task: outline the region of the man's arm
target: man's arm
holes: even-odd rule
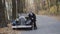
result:
[[[36,16],[37,15],[33,14],[33,17],[36,22]]]

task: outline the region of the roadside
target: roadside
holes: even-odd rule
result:
[[[17,33],[21,31],[14,30],[11,28],[11,24],[8,24],[8,27],[2,28],[0,28],[0,34],[19,34]]]
[[[38,13],[38,15],[45,15],[51,17],[55,19],[60,20],[60,15],[51,14],[48,12],[44,10],[40,10]]]
[[[58,20],[60,20],[60,16],[56,16],[48,15],[48,16]]]

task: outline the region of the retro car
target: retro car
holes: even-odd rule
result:
[[[33,28],[34,25],[28,17],[23,18],[25,17],[21,18],[18,18],[12,21],[12,27],[13,29],[20,28],[28,28],[32,30],[34,27]]]

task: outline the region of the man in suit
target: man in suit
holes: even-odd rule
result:
[[[33,24],[34,22],[34,29],[37,29],[36,22],[36,15],[31,11],[30,11],[28,16],[29,16],[30,19]]]

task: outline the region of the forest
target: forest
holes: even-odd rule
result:
[[[60,0],[14,0],[12,1],[12,0],[6,0],[6,5],[8,5],[6,6],[7,8],[9,8],[9,9],[7,9],[7,11],[10,11],[9,13],[12,11],[10,9],[12,9],[12,6],[13,6],[13,1],[17,1],[17,4],[16,5],[17,5],[16,11],[17,10],[17,12],[20,12],[21,13],[21,12],[27,13],[31,8],[36,14],[44,14],[45,15],[45,14],[48,15],[49,14],[49,15],[60,15]],[[16,3],[16,2],[15,2]],[[7,6],[8,6],[8,7]]]
[[[29,13],[27,12],[32,11],[36,14],[41,15],[59,15],[60,17],[60,0],[4,0],[4,8],[6,19],[9,19],[16,18],[16,16],[20,13]],[[31,9],[32,9],[32,10],[31,11]]]
[[[58,16],[56,15],[60,16],[60,0],[0,0],[0,26],[2,27],[6,26],[7,28],[7,24],[11,22],[13,20],[15,20],[18,14],[24,13],[26,13],[24,14],[29,13],[29,11],[33,11],[35,14],[40,15],[47,15],[48,16],[49,15]],[[57,16],[58,20],[60,17],[58,18]]]

